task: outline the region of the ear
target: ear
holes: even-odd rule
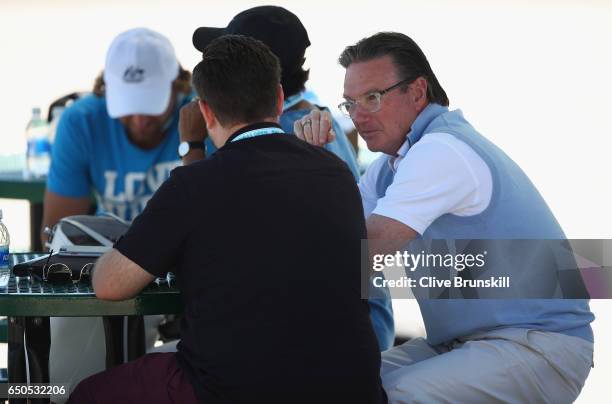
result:
[[[284,96],[284,92],[281,84],[280,83],[277,89],[277,100],[276,113],[276,117],[280,117],[281,116],[283,112]]]
[[[208,104],[204,101],[200,99],[199,101],[198,99],[198,104],[200,111],[202,114],[206,123],[207,129],[209,130],[219,124],[214,113]]]
[[[416,106],[419,112],[425,108],[429,102],[427,97],[428,89],[428,83],[426,79],[421,76],[416,79],[412,84],[412,88],[413,90],[411,96],[412,96],[412,100]]]

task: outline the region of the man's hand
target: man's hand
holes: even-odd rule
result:
[[[179,129],[180,141],[199,141],[203,142],[208,135],[206,127],[206,123],[199,108],[198,100],[195,100],[183,106],[180,110],[179,123]],[[204,150],[200,149],[192,150],[183,158],[183,164],[189,164],[195,161],[201,160],[205,158]]]
[[[332,127],[332,121],[329,111],[322,111],[318,109],[313,109],[312,111],[301,119],[294,122],[294,132],[296,136],[310,144],[317,146],[322,146],[335,140],[336,135]]]
[[[195,100],[183,106],[180,110],[179,131],[181,141],[203,141],[207,136],[206,124],[198,105],[198,100]]]

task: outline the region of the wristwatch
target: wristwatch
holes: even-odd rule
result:
[[[184,141],[179,144],[178,150],[178,154],[181,158],[186,156],[192,149],[200,149],[204,150],[205,146],[203,141]]]

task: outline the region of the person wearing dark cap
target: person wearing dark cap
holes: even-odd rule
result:
[[[197,104],[206,122],[208,132],[218,151],[207,159],[175,169],[158,190],[121,240],[95,264],[92,282],[98,299],[125,300],[137,294],[153,280],[173,267],[185,307],[178,353],[154,353],[81,381],[70,398],[70,403],[271,403],[328,403],[375,404],[387,402],[380,378],[380,356],[375,335],[369,319],[367,303],[361,299],[361,274],[353,268],[359,266],[361,241],[365,236],[365,220],[358,216],[362,209],[357,185],[345,164],[336,155],[283,132],[278,123],[283,103],[279,61],[264,43],[249,37],[228,34],[212,41],[193,73],[193,84],[200,98]],[[326,196],[334,192],[338,194],[331,203]]]
[[[259,6],[244,11],[236,15],[225,28],[201,27],[194,32],[192,40],[195,48],[201,51],[214,39],[225,34],[235,34],[253,37],[265,43],[280,60],[282,72],[281,80],[285,98],[280,123],[282,128],[288,133],[293,133],[293,122],[307,114],[314,106],[308,102],[304,96],[306,82],[309,76],[309,70],[304,70],[302,66],[305,60],[305,51],[311,44],[306,29],[296,15],[284,8],[276,6]],[[359,179],[359,170],[354,150],[340,126],[333,118],[331,122],[334,129],[335,140],[325,145],[327,149],[340,157],[347,165],[357,180]],[[209,141],[206,148],[209,153],[214,151],[214,145]],[[190,134],[189,139],[194,141],[195,134]]]
[[[200,27],[193,33],[193,45],[202,52],[212,40],[224,34],[236,34],[254,37],[267,45],[280,60],[282,71],[281,81],[285,98],[280,124],[284,131],[292,134],[294,123],[309,113],[315,107],[304,98],[305,84],[308,79],[309,71],[303,69],[306,49],[311,45],[306,29],[296,15],[284,8],[276,6],[261,6],[246,10],[236,15],[225,28]],[[192,103],[181,110],[180,134],[182,142],[180,148],[184,163],[188,163],[205,157],[201,146],[205,131],[201,116],[197,110],[197,106]],[[378,291],[380,296],[370,298],[371,319],[382,351],[389,349],[394,342],[394,323],[390,297],[385,291]],[[346,162],[356,179],[360,177],[353,149],[340,125],[330,115],[326,115],[333,129],[333,138],[323,146]],[[207,141],[207,151],[213,151],[212,143]],[[190,150],[189,144],[201,150]]]

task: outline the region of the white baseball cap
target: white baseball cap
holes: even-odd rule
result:
[[[179,65],[173,47],[167,38],[158,33],[146,28],[135,28],[122,33],[113,40],[107,52],[104,73],[106,103],[109,115],[113,118],[117,118],[129,115],[160,115],[167,109],[172,91],[172,83],[178,75]]]

